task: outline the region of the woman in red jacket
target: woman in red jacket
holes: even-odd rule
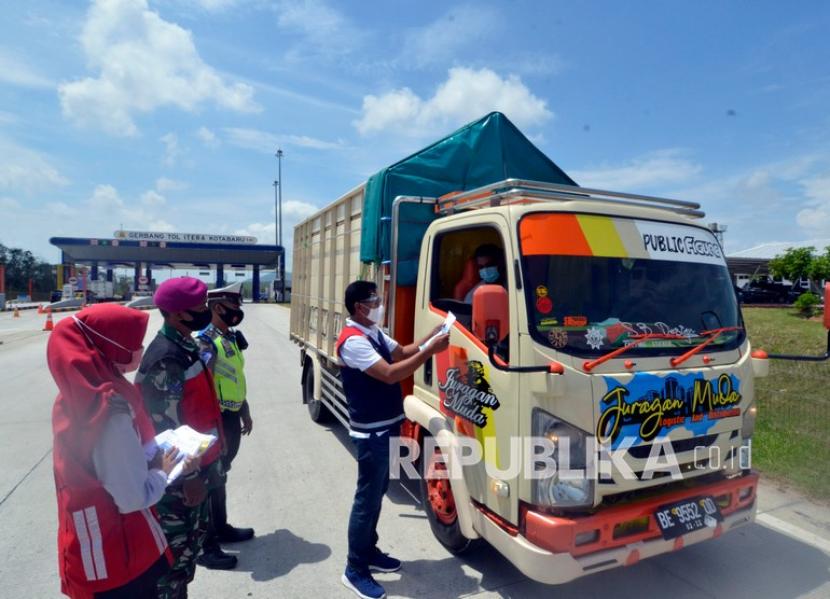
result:
[[[167,484],[167,475],[175,464],[175,449],[161,456],[154,442],[154,430],[139,393],[122,375],[138,367],[143,349],[142,344],[149,318],[145,312],[110,304],[90,307],[60,321],[51,335],[47,348],[48,365],[59,390],[53,410],[54,466],[59,522],[58,538],[59,568],[63,592],[74,599],[145,597],[155,597],[155,580],[169,568],[169,552],[165,537],[152,506],[161,498]]]

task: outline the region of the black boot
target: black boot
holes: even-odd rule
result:
[[[233,543],[246,541],[252,539],[254,536],[254,529],[250,528],[237,528],[227,524],[225,527],[217,531],[217,536],[220,543]]]
[[[230,570],[235,568],[238,560],[236,556],[227,554],[218,546],[214,547],[205,547],[202,554],[197,559],[197,564],[206,568],[214,570]]]

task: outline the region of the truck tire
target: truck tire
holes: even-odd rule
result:
[[[442,479],[435,476],[435,472],[446,471],[446,466],[440,462],[436,463],[435,458],[441,455],[440,449],[436,445],[433,456],[424,455],[424,446],[422,442],[420,465],[420,486],[421,500],[433,533],[436,538],[447,550],[456,555],[463,553],[470,548],[472,541],[464,536],[460,529],[455,502],[449,479]]]
[[[321,401],[314,398],[314,378],[313,365],[308,361],[303,371],[302,381],[303,401],[307,406],[310,418],[313,422],[321,424],[327,423],[331,419],[331,415],[328,409]]]

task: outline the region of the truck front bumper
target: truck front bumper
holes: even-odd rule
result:
[[[751,473],[739,477],[679,490],[624,505],[607,508],[593,515],[580,518],[563,518],[540,513],[527,506],[522,510],[522,520],[518,531],[505,530],[480,510],[476,510],[476,528],[526,575],[537,581],[550,584],[560,584],[597,571],[635,564],[642,559],[678,550],[686,546],[719,536],[739,526],[752,522],[755,516],[758,475]],[[719,505],[724,519],[716,527],[700,529],[670,540],[663,539],[654,515],[659,506],[699,496],[713,496]]]

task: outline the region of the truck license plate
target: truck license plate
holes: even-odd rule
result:
[[[681,535],[708,527],[713,528],[724,519],[713,497],[709,496],[693,498],[659,507],[655,512],[655,517],[664,539],[673,539]]]

